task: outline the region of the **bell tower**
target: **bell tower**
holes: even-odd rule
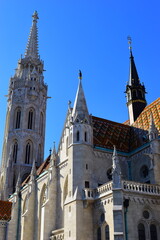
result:
[[[24,57],[23,57],[18,61],[18,65],[14,76],[10,80],[8,95],[8,101],[4,139],[2,156],[1,177],[1,194],[3,199],[7,198],[10,194],[14,192],[18,176],[20,173],[21,183],[31,171],[33,161],[35,161],[36,165],[40,166],[43,160],[44,154],[45,127],[46,111],[47,86],[44,82],[44,78],[43,74],[44,68],[44,64],[38,53],[38,31],[37,26],[38,14],[36,10],[32,16],[33,19],[29,38]]]
[[[129,36],[129,40],[130,58],[130,67],[129,80],[127,85],[126,88],[127,104],[129,115],[130,125],[132,125],[143,110],[146,107],[147,103],[145,97],[145,95],[146,93],[144,84],[141,84],[140,81],[136,67],[133,55],[132,52],[131,39]]]

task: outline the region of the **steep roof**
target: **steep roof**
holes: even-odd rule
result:
[[[146,106],[142,112],[133,124],[132,126],[134,126],[134,127],[142,129],[147,130],[149,129],[150,119],[151,114],[152,114],[154,121],[155,125],[159,132],[160,134],[160,98],[157,99],[147,106]]]
[[[2,220],[9,221],[11,218],[11,212],[12,206],[12,202],[6,201],[4,201],[0,200],[0,220]]]
[[[125,152],[129,152],[139,147],[145,143],[147,141],[146,140],[143,135],[147,135],[145,131],[141,129],[131,127],[127,125],[111,121],[93,116],[92,115],[93,131],[93,142],[94,146],[110,149],[113,149],[114,144],[115,145],[118,151]]]

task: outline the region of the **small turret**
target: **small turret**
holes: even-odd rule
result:
[[[156,127],[154,121],[152,113],[150,116],[150,120],[149,135],[149,140],[151,141],[158,138],[158,131]]]

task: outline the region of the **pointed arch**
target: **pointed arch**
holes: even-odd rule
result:
[[[110,240],[110,236],[109,225],[106,225],[105,228],[105,240]]]
[[[146,240],[145,231],[145,227],[143,223],[139,223],[138,226],[138,240]]]
[[[157,229],[156,225],[152,223],[150,226],[150,234],[151,240],[157,240],[158,239],[157,236]]]
[[[25,150],[25,164],[30,164],[31,162],[33,147],[33,145],[31,141],[29,139],[26,143]]]
[[[79,142],[80,138],[80,134],[79,129],[76,133],[76,141]]]
[[[97,232],[97,240],[101,240],[101,227],[98,227]]]
[[[19,107],[15,109],[14,120],[14,127],[15,129],[19,129],[20,128],[21,118],[21,108]]]
[[[13,162],[16,163],[17,161],[18,147],[18,141],[16,140],[14,140],[13,147],[13,156],[12,154],[13,158]]]
[[[30,108],[28,112],[28,129],[34,129],[35,115],[35,110],[32,108]]]

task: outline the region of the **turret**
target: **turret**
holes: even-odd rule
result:
[[[127,84],[125,93],[126,93],[127,100],[127,104],[129,115],[130,125],[132,125],[135,121],[146,106],[147,104],[145,97],[146,91],[145,92],[145,87],[140,81],[136,67],[134,59],[132,52],[131,41],[130,37],[129,39],[130,49],[130,65],[129,80]]]

